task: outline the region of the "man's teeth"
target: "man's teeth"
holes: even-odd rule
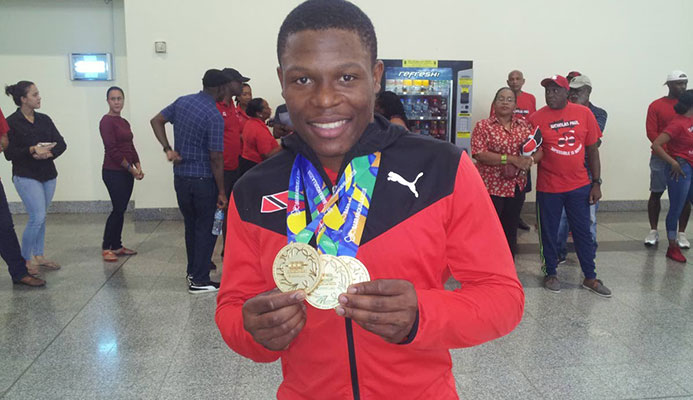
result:
[[[329,123],[313,123],[312,125],[322,129],[332,129],[337,128],[345,124],[347,120],[340,120],[342,121],[338,121]]]

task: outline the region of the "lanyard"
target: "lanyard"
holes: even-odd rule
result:
[[[287,235],[289,243],[295,242],[308,243],[315,233],[319,252],[323,254],[355,256],[359,245],[365,224],[380,163],[381,154],[377,152],[355,158],[349,163],[333,191],[328,188],[316,168],[306,158],[299,154],[294,162],[291,172],[287,213]],[[306,225],[306,207],[311,211],[311,223]]]

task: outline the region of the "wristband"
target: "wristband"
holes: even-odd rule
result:
[[[507,154],[502,154],[501,157],[501,165],[506,165],[507,163]]]
[[[165,146],[164,148],[163,146],[163,150],[165,153],[172,150],[173,149],[169,146]]]

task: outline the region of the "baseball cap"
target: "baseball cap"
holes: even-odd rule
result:
[[[569,89],[569,85],[568,80],[564,77],[560,75],[553,75],[552,77],[546,78],[541,81],[541,86],[545,87],[552,82],[561,87],[567,90]]]
[[[592,85],[590,79],[585,75],[580,75],[575,77],[571,80],[569,84],[570,88],[576,89],[580,88],[584,86],[589,86],[591,89]]]
[[[241,75],[236,69],[230,68],[225,68],[221,71],[229,77],[230,81],[236,81],[244,83],[249,81],[251,79]]]
[[[570,71],[566,76],[567,80],[570,81],[574,78],[582,75],[580,72],[576,71]]]
[[[231,81],[229,77],[220,70],[216,69],[210,69],[205,72],[202,80],[204,87],[218,87],[223,85]]]
[[[665,84],[669,82],[679,81],[688,80],[687,74],[684,72],[680,70],[674,70],[667,75],[667,78]]]

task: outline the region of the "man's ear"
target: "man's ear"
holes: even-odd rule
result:
[[[283,74],[281,66],[278,66],[276,70],[277,72],[277,76],[280,83],[281,88],[282,88],[281,94],[284,99],[284,95],[283,91],[284,89]]]
[[[382,75],[384,70],[384,65],[382,61],[381,60],[377,60],[373,67],[374,90],[374,94],[380,92],[381,88]]]

